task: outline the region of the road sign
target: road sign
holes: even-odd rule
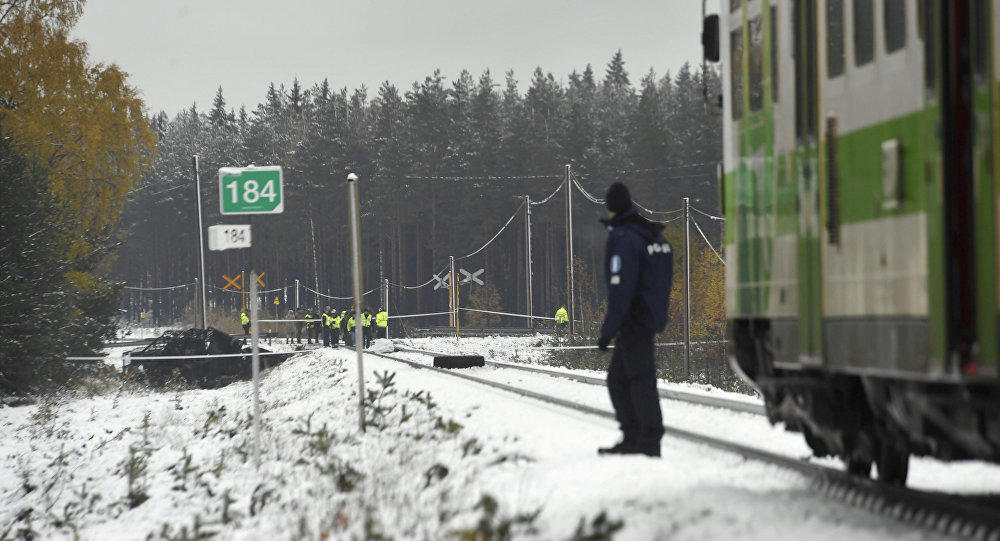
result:
[[[239,274],[233,278],[229,278],[227,275],[222,275],[222,278],[228,283],[221,289],[226,290],[231,286],[236,290],[241,292],[242,288],[236,281],[242,279],[242,273]]]
[[[269,166],[265,167],[229,168],[219,168],[220,213],[224,215],[233,214],[270,214],[283,212],[283,178],[281,166]]]
[[[469,272],[463,269],[459,269],[459,271],[462,275],[462,278],[460,282],[462,284],[473,282],[480,285],[484,285],[484,282],[478,277],[484,273],[484,269],[480,269],[472,273]]]
[[[433,289],[436,290],[443,288],[448,289],[450,286],[450,274],[446,274],[442,277],[436,274],[432,275],[433,279],[437,282]]]
[[[274,299],[273,303],[276,305],[280,304],[279,303],[279,298],[276,296]]]
[[[217,225],[208,227],[208,241],[209,249],[218,251],[223,250],[241,248],[249,248],[251,245],[251,229],[250,225],[242,224],[239,225],[227,224]]]
[[[257,282],[261,287],[266,289],[266,287],[264,283],[261,279],[265,273],[266,272],[261,272],[257,277]]]

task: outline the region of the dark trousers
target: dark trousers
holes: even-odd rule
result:
[[[340,329],[335,327],[330,329],[331,335],[331,345],[335,346],[339,346],[340,333]]]
[[[659,442],[663,434],[662,416],[656,382],[656,374],[654,352],[654,335],[646,329],[633,325],[629,325],[621,330],[615,340],[615,346],[608,371],[607,385],[616,416],[625,439],[634,442],[642,448],[659,448]]]
[[[250,325],[249,323],[247,324],[242,325],[242,327],[244,331],[244,335],[249,335]]]
[[[370,326],[365,326],[367,327],[363,327],[363,338],[364,348],[368,348],[372,340],[372,331]]]
[[[330,329],[328,326],[324,325],[322,330],[323,336],[323,343],[324,347],[326,347],[330,346]]]
[[[376,328],[378,329],[377,336],[379,338],[383,338],[388,339],[388,327],[386,326],[380,326]]]
[[[318,343],[317,334],[318,329],[314,326],[310,326],[307,330],[307,342],[311,345],[315,339]],[[308,325],[314,325],[313,323]]]

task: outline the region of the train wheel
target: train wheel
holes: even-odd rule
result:
[[[898,486],[904,486],[908,473],[908,466],[910,453],[906,448],[889,442],[881,444],[879,452],[879,456],[876,462],[878,469],[878,481],[888,484]]]

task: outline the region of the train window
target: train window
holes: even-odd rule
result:
[[[924,56],[924,80],[926,89],[931,90],[935,89],[936,69],[935,71],[936,64],[935,49],[933,45],[935,32],[934,34],[933,22],[937,19],[934,15],[934,0],[918,0],[918,26],[920,39],[923,40]]]
[[[742,59],[743,56],[742,29],[738,29],[730,33],[730,38],[731,54],[730,58],[731,74],[731,99],[732,119],[739,120],[743,115],[743,82]]]
[[[843,0],[827,0],[826,22],[827,40],[827,76],[832,79],[844,74],[845,64],[844,14]]]
[[[769,38],[770,42],[771,84],[772,101],[777,102],[779,94],[778,45],[778,27],[777,6],[773,4],[770,8],[770,34]]]
[[[853,17],[855,66],[861,66],[867,64],[873,61],[874,57],[874,9],[873,0],[853,0]]]
[[[793,5],[793,46],[796,116],[795,124],[797,138],[817,137],[818,115],[818,70],[816,66],[817,50],[816,5],[815,0],[796,0]]]
[[[751,111],[759,111],[763,106],[764,99],[763,70],[763,50],[762,19],[760,15],[751,19],[748,23],[749,39],[749,106]]]
[[[987,0],[974,0],[971,8],[975,11],[972,15],[973,34],[973,68],[977,84],[983,84],[989,75],[989,40],[990,38],[988,26],[989,11],[987,5]]]
[[[883,0],[883,7],[884,23],[886,46],[887,52],[891,53],[901,49],[906,45],[906,21],[905,0]]]

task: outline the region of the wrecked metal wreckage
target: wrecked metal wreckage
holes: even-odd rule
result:
[[[131,356],[141,358],[131,361],[126,367],[126,373],[144,377],[152,386],[161,386],[171,381],[179,379],[202,388],[215,388],[224,386],[238,380],[246,380],[252,378],[252,355],[249,346],[243,346],[240,341],[217,329],[210,327],[206,329],[193,328],[181,331],[167,331],[144,348],[131,351]],[[295,353],[260,356],[260,368],[264,369],[278,365]],[[215,358],[197,358],[198,355],[244,354],[240,356]],[[189,355],[194,358],[140,359],[143,357],[182,357]],[[268,353],[264,348],[259,348],[260,353]]]

